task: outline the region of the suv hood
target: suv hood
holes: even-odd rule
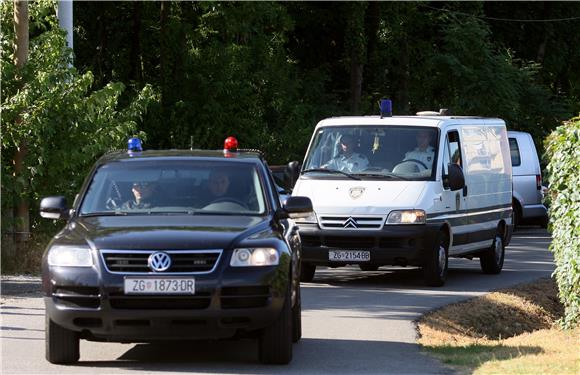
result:
[[[240,239],[245,238],[255,232],[269,229],[269,217],[241,216],[168,216],[153,215],[149,216],[134,216],[75,218],[59,236],[62,242],[87,242],[98,249],[146,249],[161,250],[194,249],[222,249],[231,247]]]
[[[386,215],[391,209],[410,209],[415,208],[420,199],[427,184],[427,181],[360,181],[300,179],[294,189],[292,195],[309,197],[312,201],[316,214],[367,215]]]

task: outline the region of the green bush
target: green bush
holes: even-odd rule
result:
[[[566,328],[572,328],[578,325],[580,318],[580,176],[578,172],[580,168],[580,117],[576,117],[560,126],[549,135],[546,142],[546,151],[549,158],[548,171],[550,180],[551,204],[549,213],[550,217],[553,239],[550,249],[554,254],[557,267],[555,273],[560,292],[560,298],[565,307],[565,316],[560,323]]]

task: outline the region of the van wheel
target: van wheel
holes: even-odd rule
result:
[[[308,263],[301,263],[300,281],[307,282],[311,282],[313,279],[315,274],[316,266],[317,265],[306,264]]]
[[[359,264],[359,267],[361,271],[377,271],[379,267],[378,265],[366,264]]]
[[[259,339],[259,354],[260,362],[267,364],[287,364],[292,360],[293,348],[292,349],[293,332],[292,328],[293,318],[291,303],[290,291],[287,291],[283,307],[279,316],[273,324],[263,330]]]
[[[512,218],[512,225],[514,229],[515,230],[519,225],[520,227],[522,218],[521,210],[517,203],[513,202],[512,205],[512,213],[513,211]]]
[[[296,302],[292,310],[292,342],[295,343],[301,339],[302,333],[301,304],[301,300],[300,285],[298,281],[297,291]]]
[[[498,231],[493,242],[492,246],[480,254],[480,264],[483,272],[487,274],[499,274],[502,270],[504,261],[505,253],[505,247],[502,234]]]
[[[448,268],[448,241],[446,233],[444,231],[440,231],[435,242],[435,245],[427,254],[423,268],[424,276],[424,282],[429,286],[443,286],[446,280]]]
[[[80,341],[78,333],[64,328],[55,323],[46,315],[45,324],[45,355],[48,362],[55,364],[69,364],[77,362],[80,356],[80,352],[79,347]]]

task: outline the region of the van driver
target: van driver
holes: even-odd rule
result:
[[[355,141],[353,137],[349,135],[343,135],[340,141],[341,149],[341,153],[331,160],[326,164],[321,167],[351,173],[354,172],[359,172],[367,168],[369,163],[367,158],[364,155],[354,152],[355,146]]]
[[[431,138],[431,132],[427,130],[421,130],[416,134],[417,147],[413,150],[406,153],[405,156],[404,161],[412,160],[416,160],[421,162],[425,165],[427,169],[431,169],[433,164],[434,156],[434,148],[430,146]]]

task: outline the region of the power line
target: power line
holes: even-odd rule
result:
[[[533,23],[557,22],[568,21],[575,21],[580,20],[580,16],[576,17],[559,18],[549,19],[513,19],[493,17],[483,16],[479,16],[463,12],[446,9],[441,9],[429,6],[430,5],[420,4],[422,6],[433,10],[451,13],[461,15],[473,17],[484,20],[500,21],[505,22],[510,22]]]

